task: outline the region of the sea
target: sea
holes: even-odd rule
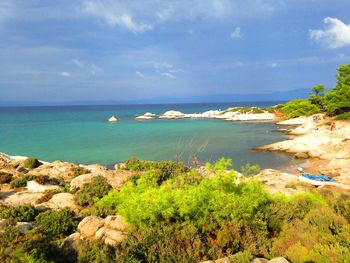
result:
[[[180,161],[189,164],[198,159],[199,163],[214,162],[221,157],[231,158],[237,169],[247,163],[258,164],[263,168],[275,168],[284,167],[292,162],[292,156],[280,153],[262,152],[252,151],[253,147],[272,143],[286,138],[285,134],[278,132],[276,124],[272,122],[234,122],[210,119],[198,119],[156,120],[138,121],[134,120],[135,116],[149,112],[160,114],[170,110],[176,110],[186,113],[196,113],[211,110],[223,110],[229,107],[240,106],[254,106],[265,107],[277,104],[277,102],[238,102],[232,103],[173,104],[159,105],[109,105],[87,106],[54,106],[20,107],[0,107],[0,152],[11,155],[32,156],[45,161],[62,160],[82,164],[88,164],[99,163],[110,167],[131,157],[148,160],[171,160]],[[108,123],[108,118],[113,115],[120,120],[116,123]]]

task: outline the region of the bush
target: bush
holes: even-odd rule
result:
[[[54,195],[62,192],[62,190],[60,189],[53,189],[49,190],[46,190],[43,194],[43,196],[39,198],[36,202],[36,204],[41,204],[41,203],[49,201]]]
[[[335,119],[338,120],[350,120],[350,112],[347,112],[337,115]]]
[[[30,157],[26,159],[23,164],[24,167],[29,169],[33,169],[39,167],[41,164],[38,159],[37,159],[33,157]]]
[[[78,167],[72,167],[70,173],[71,171],[71,176],[74,177],[76,177],[83,174],[87,174],[91,172],[83,167],[76,166]]]
[[[38,212],[37,211],[34,207],[30,205],[12,206],[8,206],[0,205],[0,218],[5,219],[13,219],[19,222],[28,222],[33,221]]]
[[[47,234],[51,236],[55,236],[68,235],[72,233],[75,229],[78,224],[78,222],[73,212],[72,212],[67,209],[62,209],[64,210],[56,211],[50,210],[40,213],[35,219],[42,231]]]
[[[38,177],[37,176],[31,175],[25,175],[12,181],[10,185],[14,188],[25,187],[27,186],[27,182],[33,180],[34,180]]]
[[[108,193],[112,188],[104,177],[100,176],[98,176],[93,178],[91,183],[85,184],[80,188],[75,195],[75,202],[80,205],[82,206],[93,205],[94,203],[94,199],[102,198],[104,195],[108,194]]]
[[[280,110],[290,118],[292,118],[302,116],[308,116],[321,112],[321,109],[316,105],[311,103],[310,100],[304,99],[296,99],[298,100],[294,100],[290,101],[283,105],[282,109]]]
[[[0,172],[0,184],[7,183],[11,182],[12,178],[12,174],[5,172]]]
[[[229,256],[230,262],[249,263],[250,263],[253,258],[253,255],[252,257],[251,253],[244,251],[246,252],[239,252],[231,256]]]
[[[257,175],[260,171],[260,166],[256,164],[257,165],[252,165],[248,163],[247,164],[241,167],[241,172],[245,177],[249,177]]]
[[[101,262],[106,263],[110,262],[111,263],[116,262],[115,257],[115,252],[113,248],[105,245],[104,244],[100,242],[84,241],[78,246],[77,251],[77,262],[84,263],[99,263]],[[132,261],[127,261],[130,262]]]

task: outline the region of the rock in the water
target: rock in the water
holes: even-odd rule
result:
[[[110,122],[117,122],[118,120],[115,116],[111,116],[108,120]]]

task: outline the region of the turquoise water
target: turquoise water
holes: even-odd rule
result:
[[[283,139],[284,134],[273,132],[276,128],[274,123],[257,123],[227,122],[219,120],[167,120],[135,121],[134,116],[147,112],[160,113],[170,110],[179,110],[186,113],[201,112],[212,109],[224,109],[228,107],[238,105],[237,104],[199,104],[165,105],[82,106],[32,107],[24,107],[0,108],[0,151],[12,155],[34,156],[43,160],[52,161],[57,159],[84,164],[97,163],[109,165],[126,160],[131,156],[149,160],[181,160],[187,163],[191,155],[196,155],[201,162],[214,161],[222,156],[232,158],[237,167],[247,162],[259,164],[263,167],[278,167],[287,164],[291,159],[289,155],[263,152],[254,152],[249,149],[255,146],[267,144]],[[120,121],[112,124],[105,121],[112,115],[116,115]],[[258,106],[268,106],[269,104],[264,103]]]

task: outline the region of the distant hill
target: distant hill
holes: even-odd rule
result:
[[[273,92],[266,93],[236,94],[222,94],[201,96],[179,97],[175,98],[163,97],[156,97],[148,99],[134,100],[103,100],[95,101],[91,100],[79,101],[52,101],[48,102],[34,101],[0,101],[0,106],[40,106],[63,105],[103,105],[126,104],[162,104],[185,103],[202,103],[225,102],[250,102],[279,101],[287,101],[292,99],[308,97],[309,89],[294,89],[296,90]]]

